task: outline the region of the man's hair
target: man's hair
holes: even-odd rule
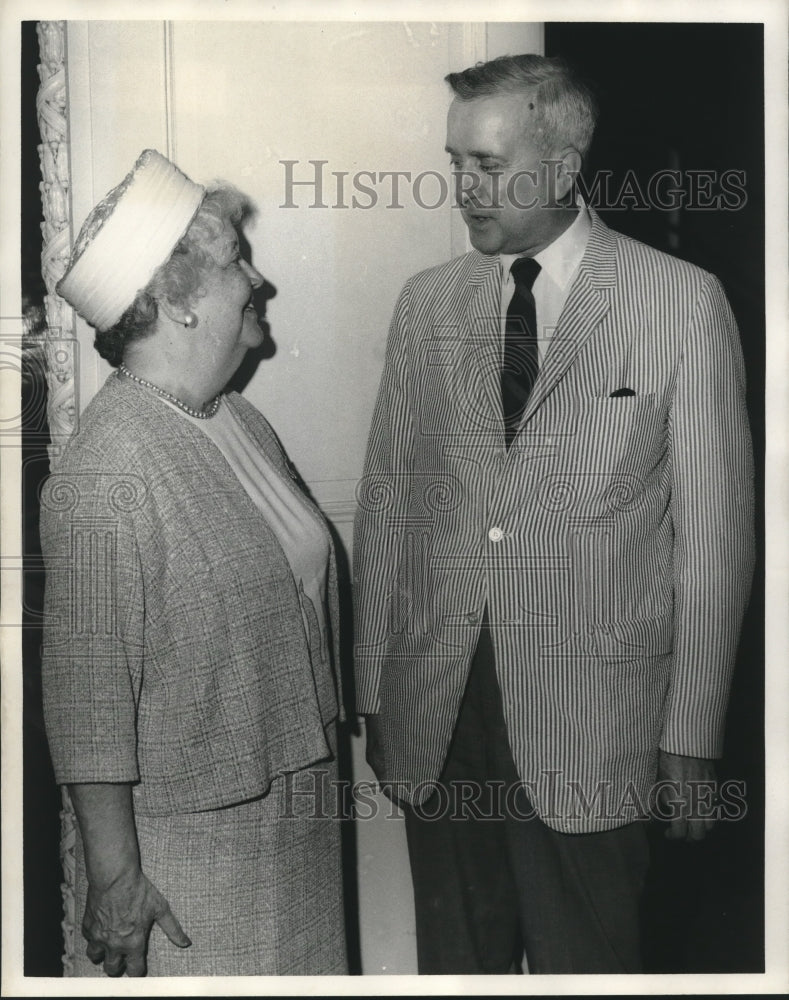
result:
[[[597,102],[588,84],[581,79],[573,68],[561,58],[525,54],[514,56],[502,56],[487,62],[481,62],[461,72],[448,74],[445,78],[459,99],[465,101],[505,93],[521,93],[534,104],[535,116],[535,133],[541,137],[540,143],[543,153],[549,153],[567,145],[573,146],[584,157],[591,142],[598,114]]]
[[[220,185],[209,190],[189,228],[166,262],[157,269],[146,287],[138,292],[133,303],[128,307],[114,326],[106,330],[96,332],[94,345],[99,354],[113,366],[121,364],[127,344],[145,337],[153,331],[158,315],[158,301],[162,299],[189,308],[201,295],[201,285],[204,275],[215,263],[206,247],[223,232],[226,221],[236,227],[253,212],[253,206],[245,196],[230,185]]]

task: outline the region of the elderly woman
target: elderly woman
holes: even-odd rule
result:
[[[263,278],[239,251],[237,227],[247,211],[243,198],[230,188],[204,191],[156,151],[147,150],[124,181],[94,209],[80,232],[59,292],[96,330],[95,348],[116,368],[91,402],[42,496],[42,538],[47,570],[44,664],[45,719],[57,780],[67,786],[78,822],[74,903],[88,947],[71,957],[76,975],[145,975],[184,975],[325,974],[346,971],[338,817],[332,802],[339,697],[336,684],[337,592],[332,542],[323,519],[301,490],[273,431],[259,412],[235,392],[223,392],[247,350],[264,340],[252,297]]]

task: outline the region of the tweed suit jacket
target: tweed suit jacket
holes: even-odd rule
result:
[[[270,528],[218,449],[202,431],[145,388],[112,374],[82,415],[79,433],[72,439],[42,494],[41,537],[47,573],[43,667],[45,721],[57,782],[133,782],[135,811],[155,815],[210,809],[237,803],[264,794],[273,778],[331,756],[323,728],[337,715],[338,699],[326,642],[308,644],[296,586],[287,559]],[[225,400],[276,469],[298,491],[273,430],[255,408],[233,392]],[[329,577],[329,617],[337,659],[337,581],[332,549]]]
[[[753,474],[742,357],[737,328],[718,279],[696,267],[611,231],[595,214],[587,248],[510,450],[505,449],[500,390],[500,280],[497,258],[473,252],[410,278],[396,305],[359,494],[354,543],[358,711],[379,714],[386,774],[405,800],[424,801],[443,767],[486,605],[491,625],[504,711],[515,763],[541,818],[555,829],[579,832],[617,827],[649,810],[659,747],[674,753],[714,758],[721,753],[728,693],[753,567]]]

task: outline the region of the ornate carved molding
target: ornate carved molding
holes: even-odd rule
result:
[[[65,785],[62,789],[62,809],[60,813],[61,827],[60,854],[63,873],[63,881],[61,885],[61,891],[63,903],[63,919],[61,925],[63,933],[64,952],[62,959],[65,977],[74,976],[74,960],[77,941],[82,940],[77,934],[78,920],[82,919],[82,914],[76,915],[76,842],[77,832],[76,817]]]
[[[50,461],[53,465],[73,430],[76,416],[75,385],[75,345],[73,310],[56,294],[55,285],[65,270],[70,250],[70,222],[65,59],[66,21],[40,21],[37,28],[40,54],[39,75],[41,83],[37,97],[37,113],[42,142],[38,147],[42,175],[41,190],[43,214],[42,233],[43,238],[42,271],[47,291],[45,302],[47,325],[44,342],[48,389],[48,419],[52,443],[49,450]]]
[[[74,427],[76,414],[75,391],[75,345],[72,309],[56,294],[55,285],[65,270],[70,250],[70,222],[65,60],[66,26],[65,21],[40,21],[37,27],[40,59],[38,70],[41,83],[37,97],[37,115],[42,142],[38,147],[42,176],[40,185],[43,219],[42,273],[47,291],[45,298],[46,323],[43,340],[48,390],[48,418],[51,441],[49,448],[50,465],[54,465]],[[72,976],[77,920],[75,912],[75,860],[76,820],[68,794],[64,788],[62,798],[60,850],[64,880],[61,887],[63,901],[64,975]]]

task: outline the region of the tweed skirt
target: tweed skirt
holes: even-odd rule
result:
[[[177,949],[156,924],[152,929],[148,950],[148,976],[312,975],[347,973],[344,924],[339,820],[335,802],[336,763],[332,760],[275,780],[266,796],[227,808],[188,814],[136,817],[143,871],[169,902],[173,912],[192,941],[191,948]],[[66,954],[63,965],[75,976],[102,976],[102,965],[94,966],[85,955],[86,943],[80,932],[87,888],[82,847],[78,834],[74,855],[74,910],[76,921],[72,955]]]

